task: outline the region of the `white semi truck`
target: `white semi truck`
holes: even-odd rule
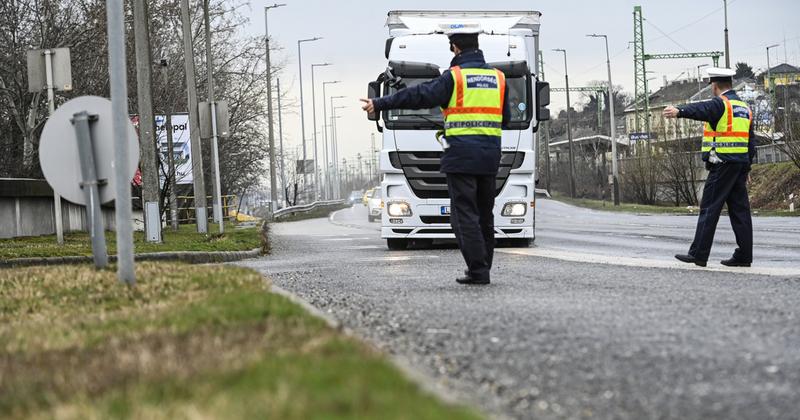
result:
[[[496,238],[508,240],[519,246],[528,246],[535,238],[535,195],[537,151],[536,133],[540,121],[549,119],[549,87],[535,76],[539,58],[539,33],[541,13],[534,11],[390,11],[388,17],[389,37],[386,42],[385,55],[389,65],[377,80],[369,84],[369,97],[374,98],[436,78],[447,69],[452,58],[444,30],[451,26],[468,25],[480,28],[479,42],[487,63],[505,73],[508,86],[508,100],[512,119],[503,129],[501,162],[496,182],[497,192],[494,214]],[[370,115],[382,133],[382,149],[380,153],[380,167],[384,200],[381,235],[391,250],[405,249],[411,241],[455,238],[449,222],[450,206],[445,176],[439,169],[443,146],[436,140],[435,133],[443,127],[442,110],[436,108],[425,110],[394,110]]]

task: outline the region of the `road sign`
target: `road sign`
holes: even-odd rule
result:
[[[632,141],[648,141],[656,139],[656,133],[649,133],[644,132],[640,133],[629,133],[629,139]]]
[[[227,137],[229,134],[229,120],[228,105],[226,101],[216,101],[216,132],[218,137]],[[199,112],[200,134],[201,138],[212,138],[211,111],[211,107],[209,102],[201,102],[198,107]]]
[[[53,83],[53,89],[59,91],[72,91],[72,85],[70,52],[69,48],[55,48],[53,49],[40,49],[27,51],[27,66],[29,86],[29,92],[38,92],[46,89],[48,85],[47,79],[46,58],[46,54],[50,54],[51,58]]]
[[[57,109],[47,122],[42,133],[39,151],[40,164],[45,177],[54,190],[66,199],[74,203],[86,205],[85,195],[81,185],[83,178],[81,173],[80,158],[75,130],[71,121],[75,114],[85,111],[98,118],[91,125],[91,137],[93,141],[93,148],[97,179],[103,183],[99,188],[99,196],[101,203],[109,202],[115,198],[114,153],[111,101],[104,98],[92,96],[85,96],[70,100]],[[132,125],[128,124],[126,128],[129,143],[128,147],[129,153],[127,157],[129,172],[124,182],[128,183],[133,178],[139,158],[139,150],[136,133]]]

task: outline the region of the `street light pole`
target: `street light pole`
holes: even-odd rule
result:
[[[277,176],[276,159],[273,124],[272,89],[270,51],[269,43],[270,43],[268,27],[268,12],[270,9],[285,6],[285,4],[276,4],[269,6],[265,6],[264,10],[265,22],[265,36],[266,58],[267,98],[268,126],[268,141],[270,166],[270,194],[271,204],[270,208],[273,212],[278,203],[277,184]]]
[[[224,217],[222,209],[218,144],[216,117],[216,109],[213,74],[213,60],[211,46],[210,13],[209,12],[209,0],[204,0],[204,7],[205,31],[205,43],[207,58],[208,99],[211,107],[212,149],[212,167],[214,175],[213,184],[214,200],[213,209],[214,219],[219,223],[219,233],[224,233]]]
[[[698,95],[702,90],[702,85],[701,83],[702,79],[700,74],[700,70],[701,68],[709,66],[709,64],[703,64],[696,66],[697,70]],[[699,96],[698,99],[700,99]]]
[[[323,120],[324,122],[323,127],[324,155],[326,172],[325,181],[326,199],[331,199],[332,195],[333,185],[331,181],[332,174],[329,165],[329,156],[328,152],[329,148],[327,129],[329,123],[327,115],[326,90],[326,85],[340,83],[340,81],[323,81]]]
[[[770,96],[770,103],[772,114],[772,133],[774,137],[775,125],[775,107],[774,92],[774,88],[771,77],[771,70],[770,65],[769,50],[780,45],[778,44],[774,44],[766,47],[767,59],[767,79],[765,82],[765,86],[767,86],[767,92]]]
[[[281,185],[283,197],[283,203],[287,203],[286,190],[285,163],[284,147],[283,143],[282,126],[282,118],[281,97],[280,80],[278,77],[276,80],[277,101],[278,109],[278,124],[280,151],[280,163],[281,181]]]
[[[301,44],[304,42],[312,42],[322,39],[319,37],[313,37],[315,38],[302,39],[297,41],[298,47],[298,62],[299,70],[300,92],[301,134],[303,154],[303,161],[302,165],[303,173],[303,191],[305,191],[308,185],[306,166],[307,155],[304,116],[304,106],[303,89]]]
[[[616,133],[615,110],[612,79],[607,35],[601,34],[592,34],[586,36],[600,38],[601,37],[604,39],[605,43],[607,59],[608,83],[609,112],[610,114],[610,131],[612,151],[612,175],[614,203],[615,206],[619,206],[620,202],[619,194],[618,169],[617,140]]]
[[[727,1],[728,0],[723,0],[724,6],[724,38],[725,54],[725,58],[726,68],[730,69],[730,54],[729,47],[728,24]]]
[[[313,144],[314,152],[313,150],[314,168],[314,195],[315,201],[319,199],[320,195],[319,180],[318,151],[316,116],[315,93],[315,82],[314,71],[315,67],[330,66],[330,63],[311,64],[312,88],[312,114],[313,136]]]
[[[331,113],[331,147],[332,159],[336,167],[334,173],[335,171],[337,177],[336,182],[340,184],[340,180],[338,170],[338,145],[336,137],[336,130],[335,119],[339,117],[335,117],[335,109],[333,103],[334,99],[341,99],[346,97],[341,95],[339,96],[332,96],[330,99]],[[336,189],[334,199],[339,199],[340,193]]]
[[[568,79],[567,56],[566,49],[553,49],[553,51],[563,52],[565,64],[565,78],[566,104],[567,108],[566,112],[567,116],[567,127],[569,159],[570,181],[570,197],[574,199],[576,190],[575,180],[574,159],[573,143],[571,129],[570,107],[569,84]]]

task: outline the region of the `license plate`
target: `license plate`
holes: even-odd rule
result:
[[[450,206],[442,206],[441,205],[440,210],[441,215],[450,215]]]

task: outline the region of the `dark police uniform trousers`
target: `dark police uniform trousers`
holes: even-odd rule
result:
[[[451,202],[451,212],[450,221],[460,249],[467,264],[470,276],[478,280],[489,279],[495,245],[494,222],[493,213],[496,191],[496,176],[454,173],[446,173],[447,181]]]
[[[741,262],[751,263],[753,242],[752,224],[747,186],[747,180],[751,162],[755,159],[756,151],[752,125],[750,129],[749,158],[747,162],[728,161],[724,163],[712,164],[706,161],[706,168],[710,171],[704,186],[703,195],[700,205],[700,211],[694,240],[688,253],[699,261],[708,261],[716,229],[723,205],[727,205],[729,216],[738,246],[733,255],[734,259]],[[714,127],[723,115],[725,107],[722,98],[716,97],[710,100],[687,104],[679,105],[679,117],[708,122]],[[731,100],[740,100],[734,89],[721,93]],[[709,159],[707,152],[703,160]]]
[[[738,248],[735,251],[733,257],[738,261],[750,263],[752,259],[752,251],[753,243],[751,214],[747,188],[747,182],[750,164],[725,162],[727,163],[709,164],[710,171],[704,187],[699,216],[694,240],[688,253],[698,260],[707,261],[709,257],[717,225],[723,205],[727,205],[731,224],[735,235]]]
[[[495,181],[501,154],[501,146],[499,138],[489,142],[485,139],[454,138],[448,141],[450,146],[445,152],[441,161],[441,172],[446,174],[451,203],[451,225],[469,270],[469,275],[478,280],[488,279],[493,257],[495,243],[493,223],[493,213],[495,194]],[[441,76],[426,82],[402,89],[392,95],[373,99],[373,103],[377,111],[392,109],[425,109],[433,107],[448,107],[455,85],[450,70],[445,70]],[[454,57],[450,65],[465,68],[490,68],[486,63],[482,51],[475,49],[469,49]],[[508,106],[503,106],[503,123],[511,120]],[[510,89],[506,88],[503,103],[508,105],[508,93]]]

